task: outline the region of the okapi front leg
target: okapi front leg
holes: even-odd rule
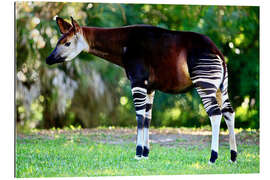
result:
[[[144,139],[143,156],[144,158],[148,158],[149,150],[150,152],[149,135],[149,129],[152,116],[152,108],[154,97],[155,91],[147,93],[147,95],[146,102],[147,100],[146,107],[145,118],[144,125],[144,129],[143,127],[144,133]]]
[[[143,154],[144,139],[143,130],[145,118],[147,99],[146,101],[147,93],[147,86],[148,82],[149,74],[148,68],[145,65],[144,61],[144,57],[141,57],[142,53],[133,45],[132,46],[123,48],[123,61],[127,76],[131,83],[132,93],[134,105],[135,106],[137,125],[137,133],[136,150],[136,154],[135,159],[141,159]]]
[[[147,91],[145,86],[140,86],[133,84],[132,85],[132,92],[133,100],[136,112],[137,128],[137,133],[136,150],[136,154],[135,159],[141,159],[143,154],[143,130],[145,118],[146,106],[146,99]]]

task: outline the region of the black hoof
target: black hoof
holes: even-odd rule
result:
[[[142,146],[137,146],[136,149],[136,156],[141,157],[143,153],[143,149]]]
[[[215,162],[218,157],[218,153],[216,151],[212,150],[211,152],[211,156],[210,161],[211,163],[215,163]]]
[[[236,162],[237,154],[237,152],[233,150],[230,151],[231,155],[231,160],[232,162]]]
[[[149,151],[149,149],[145,146],[144,145],[143,151],[143,155],[144,157],[148,157]]]

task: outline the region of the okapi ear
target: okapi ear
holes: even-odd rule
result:
[[[74,27],[75,31],[75,33],[80,32],[80,27],[78,23],[71,17],[72,26]]]
[[[59,17],[56,17],[56,21],[60,30],[61,33],[64,34],[69,31],[72,26],[71,24],[67,22],[63,19]]]

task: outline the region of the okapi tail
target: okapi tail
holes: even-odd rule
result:
[[[217,99],[217,101],[220,107],[222,108],[223,104],[222,103],[222,97],[225,90],[227,94],[228,82],[228,73],[226,64],[224,56],[220,51],[220,50],[217,49],[217,53],[218,55],[222,60],[223,76],[220,86],[217,91],[216,95]]]
[[[220,85],[219,91],[217,93],[217,97],[218,99],[220,95],[220,97],[221,101],[220,101],[222,105],[221,104],[222,112],[222,113],[227,112],[233,113],[234,111],[230,103],[228,95],[228,72],[225,61],[223,59],[223,67],[224,71],[223,75],[223,79]]]
[[[217,54],[222,60],[223,74],[223,78],[221,83],[221,87],[224,83],[224,81],[226,77],[227,72],[227,68],[224,56],[221,51],[217,48]]]

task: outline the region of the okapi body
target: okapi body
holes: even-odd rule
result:
[[[98,56],[124,68],[131,85],[133,100],[136,112],[137,130],[136,159],[147,158],[150,150],[149,141],[149,129],[151,118],[152,106],[156,89],[166,93],[182,93],[193,87],[195,87],[202,100],[204,106],[209,116],[211,122],[212,130],[211,157],[209,162],[214,163],[218,156],[219,132],[221,119],[223,115],[229,131],[229,138],[231,153],[231,161],[236,162],[237,150],[234,129],[234,112],[228,97],[228,74],[223,55],[216,46],[207,36],[194,32],[172,31],[157,27],[148,25],[136,25],[114,28],[80,27],[76,21],[71,18],[72,25],[60,18],[56,19],[62,36],[59,40],[55,49],[46,60],[49,65],[71,60],[82,51],[86,51],[94,55]],[[217,93],[221,94],[221,99],[217,99]],[[220,106],[217,101],[221,102]]]

